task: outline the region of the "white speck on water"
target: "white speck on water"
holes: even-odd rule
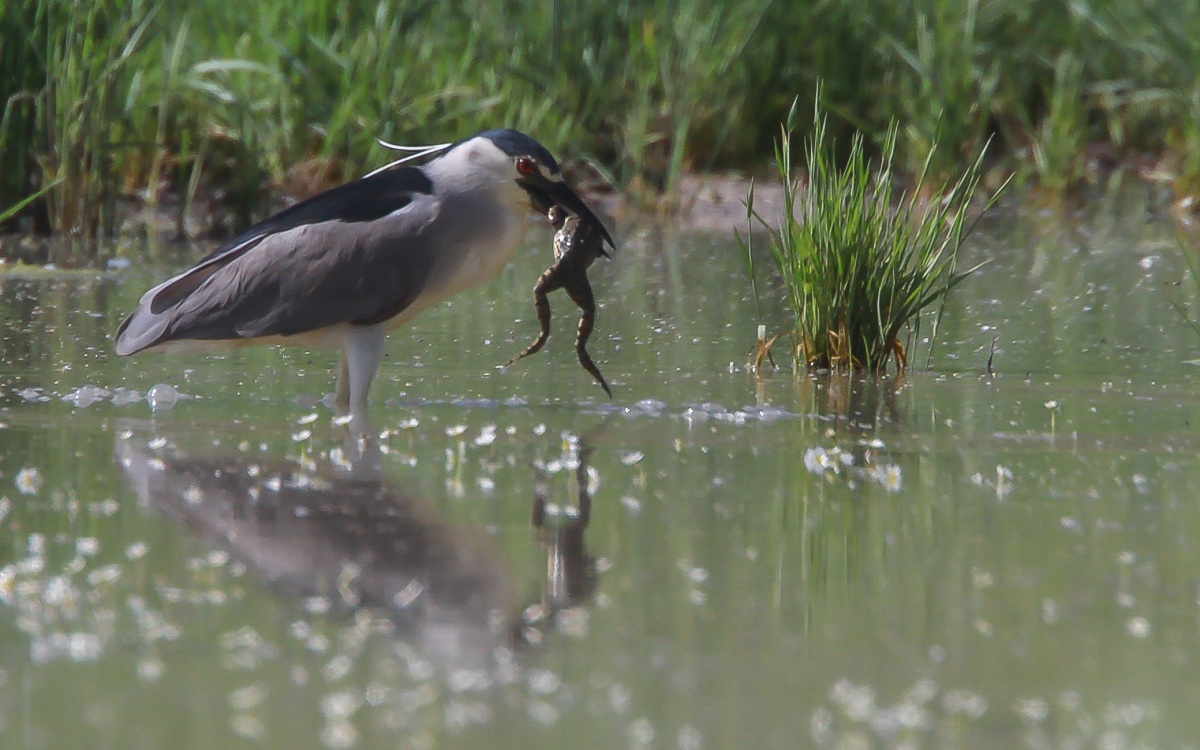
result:
[[[1126,630],[1130,636],[1140,639],[1144,639],[1150,635],[1152,629],[1150,621],[1146,617],[1137,616],[1128,620],[1126,624]]]
[[[632,513],[636,514],[640,512],[641,508],[641,502],[636,498],[629,496],[623,496],[620,501],[625,508]]]
[[[1058,696],[1058,700],[1060,707],[1070,712],[1075,713],[1081,711],[1083,704],[1082,696],[1076,691],[1068,690],[1063,692]]]
[[[339,654],[332,659],[322,668],[321,673],[325,681],[330,683],[337,682],[345,678],[350,672],[353,666],[353,662],[349,657],[344,654]],[[350,695],[344,693],[343,696]]]
[[[415,681],[424,682],[430,680],[436,672],[434,665],[427,660],[418,658],[410,658],[407,663],[407,670],[410,677]]]
[[[1127,592],[1118,592],[1115,599],[1120,607],[1128,609],[1136,606],[1136,600],[1134,596]]]
[[[331,602],[329,598],[324,596],[313,596],[305,599],[303,603],[304,610],[312,614],[323,614],[329,611],[331,607]]]
[[[43,663],[61,658],[77,662],[88,662],[98,660],[103,650],[103,644],[99,635],[95,633],[81,632],[64,633],[58,632],[34,641],[30,647],[30,658],[35,663]]]
[[[320,735],[322,743],[332,750],[346,750],[356,744],[358,737],[357,732],[350,722],[341,719],[328,722],[323,728]]]
[[[848,680],[842,678],[831,688],[829,696],[833,703],[839,707],[844,715],[853,722],[862,722],[868,720],[875,711],[875,695],[873,689],[867,685],[856,685]]]
[[[1144,704],[1132,703],[1128,704],[1108,705],[1105,710],[1105,720],[1112,724],[1120,724],[1132,727],[1140,724],[1148,718],[1157,718],[1157,711],[1152,704]]]
[[[481,428],[480,434],[474,440],[475,445],[480,447],[489,446],[493,444],[497,438],[497,427],[492,423]]]
[[[324,654],[330,649],[330,640],[321,634],[314,634],[305,640],[305,646],[311,653]]]
[[[813,740],[819,745],[825,745],[831,737],[833,722],[833,717],[830,711],[826,708],[822,706],[816,709],[810,719],[810,730]]]
[[[1015,712],[1028,721],[1035,723],[1041,723],[1048,717],[1049,711],[1049,707],[1046,701],[1041,699],[1018,699],[1014,707]]]
[[[1135,474],[1130,478],[1135,488],[1139,493],[1146,494],[1149,490],[1149,480],[1145,475],[1139,474]]]
[[[148,550],[148,547],[144,542],[138,541],[129,545],[126,549],[125,554],[128,559],[132,561],[138,560],[145,556]]]
[[[202,503],[204,499],[204,492],[196,485],[191,485],[186,488],[182,494],[184,501],[191,506],[196,506]]]
[[[645,455],[642,451],[629,451],[620,453],[620,462],[626,466],[631,466],[640,462],[644,459]]]
[[[150,450],[157,451],[162,449],[168,445],[167,437],[159,436],[148,441],[147,446]]]
[[[312,430],[304,429],[292,434],[291,438],[293,442],[302,442],[307,440],[312,437]]]
[[[445,435],[448,437],[455,438],[464,434],[468,429],[466,425],[462,424],[456,424],[445,429]]]
[[[82,556],[89,556],[94,555],[99,551],[100,545],[99,540],[93,537],[81,537],[76,539],[76,553]]]
[[[546,433],[547,429],[546,425],[543,423],[539,423],[533,427],[532,432],[537,436],[541,436]]]
[[[649,746],[654,740],[656,732],[653,724],[647,717],[641,717],[630,723],[629,730],[630,741],[637,746]]]
[[[37,468],[30,467],[26,467],[19,470],[15,478],[14,483],[18,491],[23,495],[37,495],[40,491],[44,482],[42,475]]]
[[[996,468],[996,479],[995,490],[997,498],[1002,500],[1010,494],[1013,488],[1013,472],[1008,468],[999,464]]]
[[[628,688],[618,682],[608,688],[607,695],[609,705],[614,713],[619,714],[625,713],[629,708],[632,702],[632,695]]]
[[[900,467],[896,465],[888,464],[890,465],[878,465],[871,468],[870,473],[871,478],[880,484],[887,492],[896,492],[900,490],[902,486],[902,471]]]
[[[424,589],[422,584],[416,580],[412,580],[402,589],[393,595],[393,604],[398,608],[403,609],[412,605],[422,593]]]
[[[0,497],[0,522],[2,522],[8,515],[11,509],[11,502],[7,496]]]
[[[494,683],[485,669],[457,669],[448,676],[447,686],[452,692],[457,693],[475,692],[485,690]]]
[[[971,573],[972,584],[975,589],[984,589],[989,588],[994,585],[994,576],[990,572],[977,568],[972,568]]]
[[[582,638],[588,634],[590,618],[587,608],[581,607],[570,607],[560,610],[555,616],[555,624],[558,631],[571,637]]]
[[[234,710],[243,712],[252,710],[261,704],[266,696],[266,690],[260,685],[252,685],[236,689],[231,692],[228,699],[229,704]]]
[[[941,700],[943,708],[950,714],[964,714],[973,719],[979,719],[985,714],[988,708],[987,700],[980,694],[964,689],[953,689],[945,692]]]
[[[110,498],[96,503],[89,504],[89,512],[93,514],[107,517],[115,515],[120,509],[120,504],[115,500]]]
[[[531,670],[529,677],[529,686],[531,691],[536,694],[547,695],[556,692],[561,686],[561,680],[558,675],[548,670],[539,668]]]
[[[174,406],[181,398],[181,394],[172,386],[168,384],[156,384],[147,392],[146,399],[150,406],[152,411],[168,410]]]
[[[87,583],[94,588],[103,585],[109,585],[114,584],[119,581],[122,575],[122,569],[120,565],[113,564],[94,569],[87,574]]]
[[[308,425],[312,424],[318,420],[319,416],[317,412],[313,412],[299,418],[297,421],[299,425]]]
[[[139,679],[144,682],[154,682],[161,678],[165,671],[165,666],[162,661],[155,658],[143,658],[138,661],[136,667],[136,673]]]
[[[815,474],[821,475],[828,471],[837,472],[839,464],[836,460],[835,456],[821,447],[814,447],[806,450],[803,457],[804,464],[807,470]]]
[[[266,728],[264,723],[257,717],[245,714],[235,714],[230,719],[229,725],[232,732],[239,736],[253,741],[258,743],[262,742],[266,735]]]
[[[1043,622],[1049,625],[1057,622],[1059,618],[1057,602],[1051,598],[1045,598],[1042,603],[1041,608],[1041,614]]]
[[[702,746],[703,736],[700,730],[691,724],[688,724],[681,727],[678,733],[678,745],[681,750],[699,750]]]
[[[530,717],[537,723],[547,726],[554,724],[559,719],[559,712],[555,707],[546,701],[538,700],[534,700],[529,703],[528,710]]]

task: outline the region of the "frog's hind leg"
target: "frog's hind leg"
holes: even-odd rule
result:
[[[612,392],[604,377],[586,350],[586,344],[594,328],[595,310],[594,296],[587,278],[581,275],[576,283],[564,287],[569,297],[581,310],[581,316],[578,324],[575,350],[580,363],[602,387],[611,400]]]
[[[558,287],[551,269],[542,274],[534,288],[535,307],[540,327],[539,335],[527,348],[507,362],[506,367],[527,356],[537,353],[548,340],[550,333],[551,312],[548,297],[548,293]]]

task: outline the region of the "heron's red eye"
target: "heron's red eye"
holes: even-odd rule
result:
[[[532,176],[537,173],[538,169],[535,160],[528,158],[519,158],[516,162],[516,168],[519,174],[527,177]]]

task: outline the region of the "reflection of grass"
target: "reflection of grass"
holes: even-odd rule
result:
[[[1193,245],[1189,245],[1181,236],[1178,241],[1179,250],[1184,259],[1196,295],[1200,297],[1200,250]],[[1200,335],[1200,318],[1195,317],[1182,302],[1172,299],[1171,303],[1193,329]]]
[[[906,367],[906,353],[899,339],[906,326],[916,335],[922,312],[938,303],[972,271],[956,270],[957,251],[975,224],[967,216],[980,177],[982,154],[954,181],[932,188],[925,179],[938,148],[931,146],[913,188],[895,200],[893,162],[898,128],[889,129],[878,164],[867,160],[862,136],[854,137],[845,167],[837,166],[818,105],[812,135],[805,143],[808,185],[803,190],[793,174],[791,144],[795,107],[786,124],[775,161],[785,188],[783,225],[772,232],[771,256],[783,282],[796,325],[794,359],[808,367],[882,372],[894,355],[899,369]],[[752,277],[755,272],[748,239],[746,248]],[[748,214],[754,218],[753,193],[748,200]]]

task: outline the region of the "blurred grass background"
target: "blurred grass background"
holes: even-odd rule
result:
[[[373,139],[405,143],[441,142],[488,127],[511,126],[532,133],[555,152],[586,164],[633,199],[670,206],[682,173],[728,168],[760,173],[771,166],[776,136],[794,98],[812,104],[811,90],[823,80],[831,136],[861,131],[876,143],[898,122],[897,164],[917,172],[935,139],[940,143],[933,176],[947,176],[976,157],[991,136],[992,154],[1025,180],[1055,192],[1069,191],[1120,164],[1172,185],[1181,199],[1200,187],[1200,4],[1160,0],[719,0],[465,2],[336,0],[296,0],[290,3],[142,0],[1,0],[0,5],[0,213],[13,225],[88,239],[113,233],[116,201],[129,197],[154,206],[169,197],[182,217],[197,194],[215,199],[234,229],[266,214],[279,194],[303,195],[362,173],[388,158]]]

